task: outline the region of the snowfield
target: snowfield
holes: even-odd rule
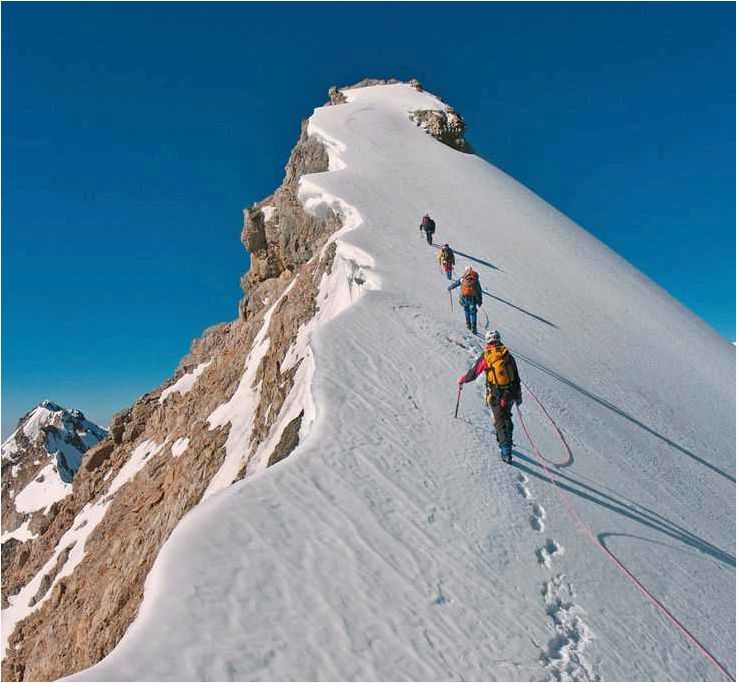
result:
[[[735,672],[735,359],[733,346],[612,251],[493,165],[442,145],[410,121],[409,111],[445,108],[436,98],[401,84],[345,91],[349,103],[316,109],[308,127],[329,149],[331,171],[302,178],[300,198],[312,212],[339,201],[357,226],[337,235],[339,250],[371,279],[363,294],[346,303],[338,280],[321,292],[320,308],[339,300],[340,315],[328,315],[301,340],[296,353],[313,355],[308,378],[315,415],[291,457],[225,489],[220,476],[207,499],[184,519],[163,548],[150,575],[139,615],[115,650],[99,664],[69,680],[722,680]],[[550,464],[537,457],[516,414],[514,466],[500,462],[480,383],[464,386],[458,419],[453,419],[457,378],[479,353],[478,340],[465,336],[461,311],[450,300],[432,248],[420,238],[419,221],[425,211],[437,221],[435,240],[457,250],[457,269],[473,264],[488,295],[479,314],[482,327],[496,328],[515,354],[526,386],[521,414],[536,449]],[[245,380],[233,400],[213,413],[211,424],[232,424],[227,449],[246,448],[255,389]],[[642,590],[673,615],[666,616]],[[269,344],[265,327],[257,344]]]

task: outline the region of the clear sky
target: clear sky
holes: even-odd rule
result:
[[[192,3],[2,3],[2,433],[4,438],[20,416],[44,397],[80,409],[100,423],[169,376],[192,341],[207,325],[234,319],[248,257],[239,240],[243,208],[277,188],[302,118],[326,100],[327,87],[368,77],[416,78],[463,113],[469,126],[468,137],[480,154],[522,182],[635,264],[732,341],[735,337],[735,5],[731,3]]]

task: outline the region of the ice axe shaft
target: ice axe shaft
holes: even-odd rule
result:
[[[458,419],[458,412],[460,399],[461,395],[462,386],[460,383],[458,386],[457,395],[457,399],[455,407],[454,418]]]

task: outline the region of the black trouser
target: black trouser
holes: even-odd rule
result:
[[[432,245],[433,232],[429,231],[426,230],[426,237],[428,244]]]
[[[487,387],[487,403],[491,408],[494,420],[497,441],[500,447],[507,446],[511,447],[513,443],[512,400],[507,390],[499,390],[498,387]]]

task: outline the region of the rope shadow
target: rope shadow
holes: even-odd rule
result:
[[[657,438],[678,451],[733,483],[736,483],[735,477],[724,471],[646,425],[607,400],[596,395],[541,364],[515,351],[515,357],[521,359],[583,395],[615,413]]]
[[[494,265],[493,263],[454,249],[454,253],[467,259],[484,266],[491,268],[500,272],[504,272],[502,269]]]
[[[463,252],[459,251],[452,247],[451,247],[454,254],[461,256],[474,262],[488,267],[501,272],[505,272],[504,270],[495,265],[488,261],[475,257]],[[442,249],[444,245],[442,244],[433,242],[431,245],[438,249]]]
[[[515,309],[547,325],[556,329],[560,329],[558,325],[548,320],[502,298],[492,294],[486,290],[482,288],[482,292],[487,296]]]
[[[514,455],[525,463],[515,462],[516,468],[541,481],[558,487],[572,495],[600,506],[697,550],[723,564],[735,567],[735,557],[663,516],[638,503],[634,503],[640,510],[631,509],[625,502],[558,471],[554,474],[557,481],[553,481],[547,474],[529,466],[541,467],[536,461],[515,449]]]

